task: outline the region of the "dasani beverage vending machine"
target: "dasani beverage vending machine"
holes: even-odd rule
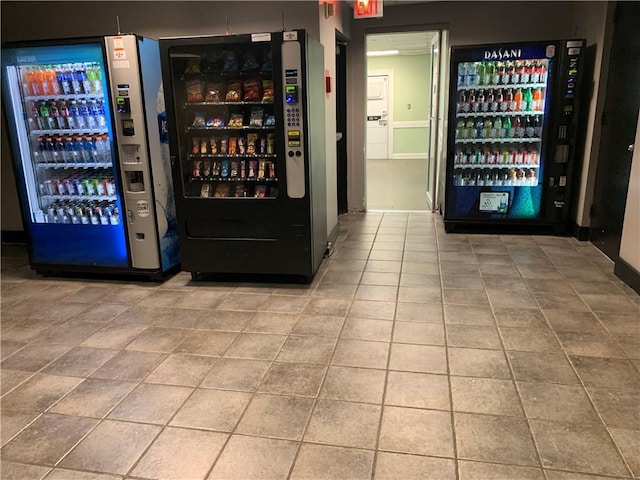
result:
[[[559,232],[567,228],[570,207],[572,179],[577,164],[577,142],[580,136],[577,130],[581,88],[582,67],[585,45],[584,40],[559,41],[453,47],[451,55],[451,73],[458,76],[450,86],[448,145],[444,221],[448,232],[460,225],[516,225],[536,227],[550,227]]]

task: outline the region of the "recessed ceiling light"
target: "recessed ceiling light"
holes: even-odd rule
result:
[[[397,55],[400,53],[399,50],[385,50],[381,51],[371,51],[367,52],[367,56],[386,56]]]

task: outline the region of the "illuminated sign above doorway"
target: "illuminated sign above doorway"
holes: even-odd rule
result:
[[[383,16],[383,0],[354,0],[354,19],[367,18],[378,18]]]

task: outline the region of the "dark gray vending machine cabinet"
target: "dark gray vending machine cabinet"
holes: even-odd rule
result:
[[[312,278],[319,266],[327,247],[325,137],[323,48],[302,30],[274,33],[161,39],[160,43],[177,209],[178,228],[183,268],[197,278],[198,273],[229,274],[272,274]]]

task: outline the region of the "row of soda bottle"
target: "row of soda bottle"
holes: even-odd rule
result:
[[[39,103],[33,102],[31,109],[31,114],[29,121],[31,130],[55,130],[59,129],[78,130],[87,130],[106,129],[107,125],[104,103],[102,99],[95,99],[88,101],[83,99],[79,101],[74,100],[68,101],[63,100],[59,101],[43,101]]]
[[[100,64],[93,62],[82,62],[84,63],[31,66],[25,68],[22,72],[22,81],[24,96],[41,96],[87,94],[101,94],[103,90],[102,81],[102,73]]]
[[[458,86],[472,87],[486,85],[510,85],[546,83],[547,77],[547,69],[546,60],[527,60],[523,61],[517,60],[518,61],[496,62],[462,62],[458,64]]]
[[[36,140],[36,146],[33,152],[35,163],[111,163],[111,154],[109,136],[106,134],[102,135],[79,135],[39,136]]]
[[[493,145],[489,145],[484,149],[478,149],[474,150],[466,149],[456,149],[454,156],[454,165],[536,165],[539,163],[538,152],[535,148],[499,148]]]
[[[115,202],[111,201],[90,202],[73,200],[55,201],[47,207],[47,214],[45,218],[48,223],[71,224],[98,225],[118,225],[120,222],[119,210]]]
[[[470,89],[469,91],[463,90],[459,92],[457,102],[457,113],[464,113],[531,112],[540,112],[544,111],[544,94],[542,88],[534,88],[529,87],[525,89],[519,88],[515,89],[509,88],[505,89],[501,88],[493,89],[494,88],[482,89]]]
[[[536,186],[538,183],[537,173],[535,169],[515,168],[503,169],[476,169],[456,172],[453,176],[453,184],[456,186]]]
[[[502,117],[498,116],[494,118],[490,117],[478,118],[474,119],[468,118],[465,123],[465,119],[459,119],[456,124],[456,140],[482,139],[541,138],[542,132],[542,123],[539,116],[535,116],[531,117],[527,115],[522,118],[518,116],[513,117],[513,119],[509,116]]]
[[[92,174],[69,176],[60,176],[57,178],[50,178],[39,184],[39,190],[42,195],[52,195],[75,196],[83,197],[86,196],[107,196],[114,197],[116,194],[116,185],[113,177],[105,173]]]

